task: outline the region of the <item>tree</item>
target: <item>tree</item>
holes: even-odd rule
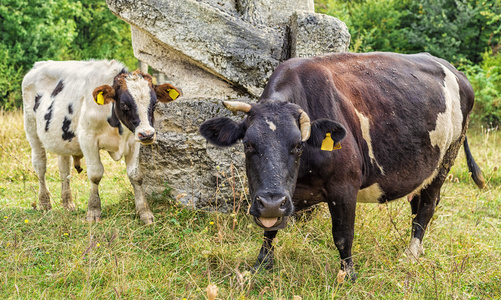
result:
[[[116,17],[109,11],[104,0],[83,0],[79,1],[63,0],[0,0],[0,107],[11,109],[21,106],[21,82],[24,75],[36,61],[49,60],[116,59],[122,61],[131,69],[137,65],[132,51],[129,25]]]

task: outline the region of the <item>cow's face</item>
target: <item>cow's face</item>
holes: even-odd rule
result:
[[[153,85],[151,76],[138,71],[131,73],[126,73],[116,76],[114,82],[113,86],[104,85],[97,88],[93,91],[93,96],[97,104],[107,104],[114,101],[113,109],[116,115],[121,122],[132,132],[134,132],[136,141],[146,144],[150,144],[154,142],[156,135],[155,129],[153,128],[154,118],[154,112],[157,101],[166,103],[174,100],[181,94],[176,88],[169,84],[157,85]]]
[[[301,155],[305,147],[320,147],[326,132],[330,132],[335,141],[340,141],[345,136],[345,130],[339,123],[328,120],[317,120],[311,124],[307,115],[299,106],[283,101],[271,101],[250,105],[238,102],[223,102],[227,108],[234,111],[239,110],[247,113],[247,118],[238,123],[228,118],[217,118],[204,122],[200,128],[201,134],[210,142],[219,146],[230,146],[240,139],[243,143],[246,160],[246,169],[252,202],[250,212],[257,224],[267,230],[275,230],[285,227],[287,218],[294,212],[294,206],[292,200],[298,173]]]

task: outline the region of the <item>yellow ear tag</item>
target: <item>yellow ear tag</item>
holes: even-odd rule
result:
[[[170,95],[171,99],[175,100],[180,94],[174,89],[169,89],[168,91],[169,93],[169,97]]]
[[[335,145],[334,146],[334,141],[332,140],[331,135],[330,133],[326,133],[326,136],[324,140],[322,141],[321,150],[326,151],[330,151],[337,150],[342,148],[340,142],[339,142]]]
[[[102,94],[104,92],[99,92],[99,93],[96,98],[95,100],[98,105],[104,105],[104,98]]]
[[[322,141],[321,150],[326,151],[332,151],[334,148],[334,142],[331,137],[331,135],[330,133],[326,133],[326,136],[324,140]]]

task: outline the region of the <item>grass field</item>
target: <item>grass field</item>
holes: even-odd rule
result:
[[[24,135],[21,112],[0,113],[0,299],[207,299],[206,287],[211,284],[219,288],[217,299],[501,299],[501,148],[501,132],[477,128],[469,132],[469,142],[473,154],[483,171],[488,184],[487,189],[480,191],[470,179],[462,150],[451,172],[452,178],[442,188],[442,199],[424,239],[425,253],[417,264],[410,264],[402,256],[410,238],[410,205],[404,200],[384,205],[362,204],[357,207],[356,233],[353,252],[359,280],[338,285],[336,278],[339,267],[339,256],[333,243],[328,209],[321,205],[308,220],[297,220],[280,232],[276,241],[275,269],[253,274],[249,272],[256,259],[262,241],[262,231],[255,226],[243,209],[232,215],[189,210],[179,207],[170,198],[149,202],[156,217],[155,225],[143,226],[135,214],[132,191],[122,162],[114,162],[104,152],[105,176],[101,183],[101,197],[103,201],[103,220],[97,224],[86,223],[85,218],[89,185],[85,173],[73,172],[72,185],[77,211],[69,213],[63,210],[60,202],[60,186],[56,155],[50,155],[47,178],[54,210],[47,212],[34,210],[31,205],[37,201],[38,184],[30,160],[30,147]]]

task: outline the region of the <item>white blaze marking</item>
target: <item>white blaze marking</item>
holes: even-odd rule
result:
[[[277,127],[276,126],[273,122],[268,120],[269,119],[265,119],[265,120],[269,126],[269,128],[273,131],[275,131]]]
[[[374,184],[359,191],[357,195],[357,202],[364,203],[379,203],[378,199],[380,199],[384,193],[378,183],[374,183]]]
[[[355,111],[360,121],[361,131],[362,131],[362,135],[367,144],[369,153],[368,153],[372,163],[377,165],[383,175],[385,174],[383,169],[381,165],[377,162],[376,158],[375,158],[372,146],[370,132],[370,124],[369,119],[355,109]]]
[[[148,81],[141,76],[137,75],[129,75],[126,79],[127,88],[133,99],[136,103],[137,108],[137,112],[140,122],[135,131],[136,139],[137,141],[137,134],[142,131],[154,131],[153,127],[149,123],[148,113],[148,109],[150,104],[150,91]]]
[[[441,164],[445,153],[452,143],[458,140],[461,136],[463,116],[461,109],[459,87],[456,76],[447,68],[440,64],[445,74],[443,91],[446,109],[445,112],[438,114],[436,122],[436,126],[434,130],[429,132],[431,144],[433,146],[438,146],[440,150],[440,157],[437,165],[434,171],[413,193],[418,193],[432,182],[438,173],[438,168]]]

